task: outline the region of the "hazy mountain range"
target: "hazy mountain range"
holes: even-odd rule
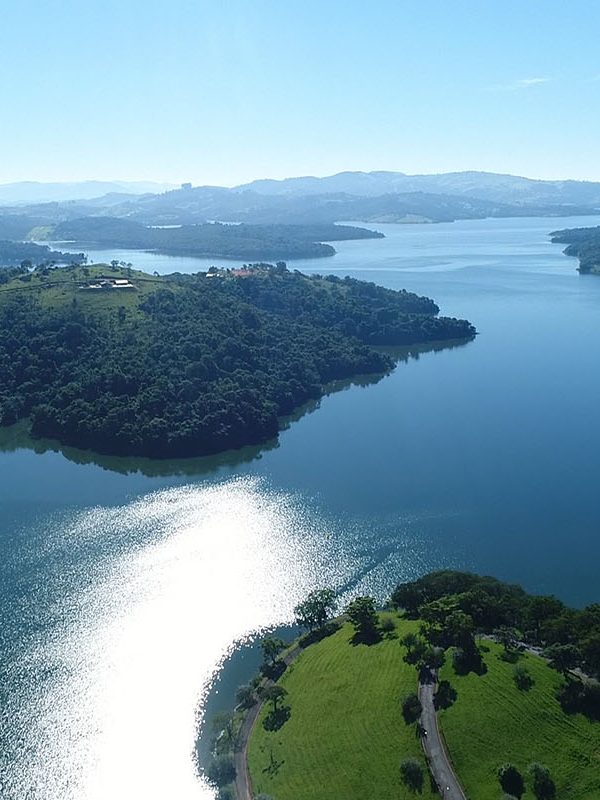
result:
[[[61,182],[49,183],[30,181],[0,184],[0,205],[12,205],[33,204],[49,202],[63,202],[73,200],[87,200],[104,196],[114,193],[122,195],[138,195],[146,193],[159,193],[174,188],[174,184],[168,184],[155,182],[101,181],[90,181],[80,182]]]
[[[407,175],[402,172],[346,172],[326,177],[299,177],[280,180],[260,180],[231,188],[187,184],[175,189],[161,184],[91,181],[79,184],[41,184],[25,183],[0,186],[0,204],[4,204],[4,213],[25,213],[36,217],[38,226],[88,216],[107,216],[132,219],[147,225],[197,224],[215,220],[253,224],[318,224],[352,220],[374,223],[393,222],[438,222],[489,217],[581,215],[595,213],[600,209],[600,183],[577,181],[545,181],[485,172],[463,172],[434,175]],[[27,201],[26,197],[47,198]]]
[[[472,171],[437,174],[409,175],[399,172],[378,171],[374,172],[344,172],[323,178],[311,177],[301,177],[278,180],[259,180],[236,187],[235,191],[250,191],[271,195],[313,195],[337,193],[366,197],[397,193],[423,192],[427,193],[464,196],[508,204],[520,204],[524,203],[570,205],[600,204],[600,183],[570,180],[562,181],[547,181],[502,174]]]

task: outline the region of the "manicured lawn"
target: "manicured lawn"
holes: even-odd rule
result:
[[[265,732],[260,717],[250,739],[249,764],[255,794],[264,793],[278,800],[401,800],[413,797],[400,782],[399,765],[402,759],[412,756],[421,760],[425,771],[425,788],[420,798],[432,798],[424,757],[413,725],[407,726],[402,718],[399,700],[406,694],[416,690],[417,680],[415,669],[403,662],[404,649],[395,637],[371,646],[351,644],[352,628],[346,624],[338,633],[307,648],[279,681],[289,692],[287,701],[291,709],[291,718],[276,732]],[[403,621],[394,616],[400,636],[417,627],[416,623]]]
[[[439,719],[455,769],[471,800],[499,800],[502,794],[496,775],[497,766],[510,760],[524,775],[530,762],[538,761],[549,768],[557,788],[557,800],[594,800],[600,797],[600,722],[592,723],[581,715],[565,715],[555,697],[555,690],[562,680],[541,658],[527,655],[521,658],[535,681],[533,688],[525,692],[517,690],[513,678],[513,666],[500,659],[501,647],[488,641],[490,651],[483,656],[489,671],[484,675],[456,676],[449,662],[444,666],[441,677],[449,680],[458,692],[458,699],[450,709],[440,712]],[[534,796],[526,776],[527,790],[522,800],[533,800]]]

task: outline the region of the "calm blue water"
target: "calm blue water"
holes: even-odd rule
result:
[[[433,296],[446,314],[470,318],[481,333],[472,344],[410,358],[381,382],[337,390],[281,433],[278,445],[218,459],[166,465],[89,457],[71,450],[36,452],[13,442],[1,454],[0,608],[2,797],[59,800],[116,797],[210,797],[196,775],[192,756],[196,725],[209,679],[233,645],[258,628],[288,621],[294,604],[312,587],[331,584],[385,596],[396,581],[436,567],[453,566],[491,573],[580,605],[599,599],[600,503],[597,480],[600,457],[600,380],[595,349],[600,313],[600,279],[576,273],[576,264],[546,237],[556,227],[599,224],[595,218],[472,221],[432,226],[381,226],[385,240],[338,243],[333,259],[290,263],[303,271],[337,272]],[[204,268],[191,261],[124,252],[105,254],[157,272]]]

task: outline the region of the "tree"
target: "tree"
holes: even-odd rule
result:
[[[250,685],[246,684],[239,687],[236,692],[236,700],[238,705],[245,709],[247,709],[253,706],[255,702],[255,689]]]
[[[591,634],[581,641],[581,648],[586,667],[589,672],[595,674],[600,674],[600,630],[597,632]]]
[[[527,691],[532,688],[534,681],[528,669],[524,664],[518,663],[513,667],[513,678],[518,689],[522,691]]]
[[[269,660],[272,665],[275,664],[278,655],[285,648],[285,643],[281,638],[271,637],[265,637],[260,644],[263,652],[264,658]]]
[[[450,644],[456,647],[459,647],[465,650],[470,650],[474,645],[474,624],[471,616],[459,610],[449,614],[445,622],[445,631],[449,639]]]
[[[519,633],[514,627],[502,626],[494,630],[494,636],[499,643],[503,645],[505,654],[509,654],[513,652],[517,649],[519,642]]]
[[[525,789],[523,776],[513,764],[507,763],[498,768],[498,775],[499,781],[504,792],[515,797],[519,800],[522,796]]]
[[[445,662],[445,654],[443,648],[439,647],[433,647],[429,646],[424,652],[421,659],[421,666],[425,666],[434,670],[441,669]]]
[[[412,724],[418,720],[422,712],[422,705],[417,693],[409,693],[401,701],[402,714],[406,724]]]
[[[529,767],[529,771],[533,779],[533,792],[537,800],[553,800],[556,796],[556,787],[554,782],[547,767],[538,763],[532,763]]]
[[[539,637],[541,625],[547,620],[557,617],[562,613],[565,607],[562,602],[552,596],[534,596],[529,599],[528,617]]]
[[[407,652],[403,659],[409,664],[416,665],[422,662],[424,655],[429,649],[426,641],[424,641],[421,637],[414,633],[407,633],[400,642],[407,647]]]
[[[207,772],[208,780],[214,785],[218,787],[224,786],[232,782],[235,778],[236,773],[234,761],[231,755],[218,755],[212,759],[208,767]]]
[[[283,687],[276,684],[265,687],[261,692],[262,699],[268,702],[271,702],[273,711],[275,714],[279,710],[278,705],[288,693],[284,687]]]
[[[296,623],[301,627],[305,628],[311,631],[317,628],[321,628],[325,623],[335,612],[337,605],[336,593],[330,589],[313,590],[303,602],[297,605],[294,610]]]
[[[421,588],[413,583],[399,584],[393,592],[391,596],[391,600],[394,606],[398,609],[403,609],[410,614],[415,614],[424,601],[424,594]]]
[[[375,640],[379,638],[378,619],[376,609],[375,599],[370,596],[359,596],[352,601],[346,609],[346,613],[355,630],[357,636],[365,640]]]
[[[543,656],[548,659],[550,667],[561,673],[566,679],[570,671],[580,664],[582,659],[580,650],[574,645],[568,644],[566,645],[554,644],[544,650]]]
[[[424,771],[422,765],[418,760],[411,758],[406,758],[400,764],[400,772],[402,781],[409,790],[414,793],[421,793],[424,781]]]

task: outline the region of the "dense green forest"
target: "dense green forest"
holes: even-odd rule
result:
[[[73,266],[24,272],[19,268],[10,272],[11,280],[0,287],[0,411],[3,425],[30,418],[32,435],[110,454],[168,457],[202,455],[265,441],[277,435],[279,417],[323,394],[326,383],[362,374],[385,373],[393,368],[393,359],[370,345],[401,345],[472,337],[476,331],[467,321],[437,317],[438,308],[432,301],[407,292],[397,292],[356,280],[305,276],[279,265],[255,265],[242,272],[222,270],[209,275],[154,277],[127,268]],[[132,281],[135,289],[91,288],[111,276]]]
[[[28,242],[20,242],[0,240],[0,267],[13,266],[19,265],[23,262],[27,262],[30,266],[53,263],[57,264],[76,263],[82,263],[86,260],[83,252],[78,254],[53,250],[46,245],[40,245]],[[0,271],[0,281],[2,281],[2,275]]]
[[[383,238],[381,233],[361,228],[328,224],[302,225],[230,225],[215,223],[166,228],[148,227],[136,221],[111,217],[86,217],[63,222],[50,228],[46,234],[46,238],[57,241],[74,241],[81,245],[149,250],[166,254],[251,260],[326,257],[335,255],[335,248],[323,242],[370,238]]]
[[[555,597],[530,595],[519,586],[504,583],[494,578],[453,571],[441,571],[429,574],[414,581],[398,585],[392,594],[392,603],[437,628],[441,637],[452,635],[453,630],[459,629],[465,634],[485,633],[512,640],[515,646],[519,640],[546,649],[547,656],[558,665],[563,663],[565,672],[579,667],[589,674],[600,677],[600,603],[593,604],[581,610],[569,608]],[[593,707],[589,709],[600,718],[600,686],[587,699],[593,700]],[[568,703],[578,698],[568,696],[562,699]]]
[[[553,242],[569,244],[564,251],[565,255],[579,258],[579,272],[600,274],[600,227],[587,228],[567,229],[551,233]]]

